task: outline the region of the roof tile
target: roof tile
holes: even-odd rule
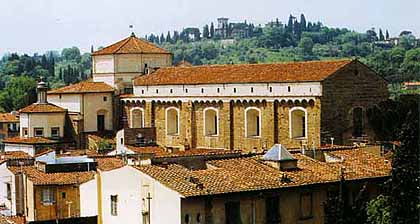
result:
[[[21,113],[62,113],[67,111],[65,109],[50,103],[42,104],[38,103],[34,103],[24,108],[19,111]]]
[[[107,84],[103,82],[97,82],[83,81],[85,82],[81,82],[71,85],[49,91],[48,90],[48,94],[62,94],[81,93],[97,93],[110,92],[114,92],[113,88]]]

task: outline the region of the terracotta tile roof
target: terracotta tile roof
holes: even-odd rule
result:
[[[31,158],[31,156],[25,152],[21,151],[6,151],[8,152],[4,152],[0,153],[0,158],[1,160],[18,159],[26,159]]]
[[[80,156],[87,155],[88,157],[95,156],[101,155],[98,152],[92,149],[70,149],[72,150],[67,150],[64,152],[60,154],[57,154],[57,157],[61,157],[76,156]]]
[[[94,159],[97,163],[97,168],[103,171],[108,171],[120,168],[126,165],[124,163],[121,159],[114,157],[104,157],[102,158],[98,157]]]
[[[261,190],[274,189],[324,183],[337,182],[340,180],[340,170],[338,164],[333,164],[319,161],[298,153],[293,156],[298,160],[297,169],[281,171],[270,166],[264,163],[257,157],[246,157],[227,159],[220,159],[207,161],[207,169],[199,170],[191,170],[176,164],[171,164],[167,166],[149,165],[135,167],[139,170],[186,197],[195,196]],[[376,167],[377,163],[383,159],[372,154],[359,153],[360,151],[350,152],[343,150],[339,152],[345,156],[354,156],[358,159],[352,160],[348,159],[346,167],[351,167],[356,170],[364,170],[363,172],[357,171],[358,175],[349,174],[349,178],[353,179],[364,178],[372,178],[388,176],[390,171],[390,167]],[[368,171],[363,168],[356,168],[360,165],[358,161],[362,161],[366,155],[369,161],[377,161],[375,162],[368,162],[369,165],[361,165],[376,171]]]
[[[145,40],[138,38],[133,35],[131,35],[131,36],[115,43],[102,49],[97,51],[92,54],[94,56],[98,55],[121,54],[169,54],[171,53]]]
[[[0,113],[0,121],[1,123],[12,122],[19,122],[19,117],[16,115],[14,115],[10,113]]]
[[[183,60],[179,62],[174,66],[177,67],[192,67],[193,65],[189,62],[185,60]]]
[[[26,222],[24,217],[22,216],[0,216],[0,224],[25,224]]]
[[[54,144],[59,142],[59,141],[46,138],[42,137],[21,137],[17,136],[19,137],[13,137],[4,139],[3,142],[4,143],[8,143],[25,144]]]
[[[88,181],[93,179],[96,173],[92,171],[82,172],[76,172],[54,173],[46,173],[39,170],[34,166],[22,166],[24,167],[16,166],[11,166],[7,168],[13,173],[16,174],[21,172],[24,172],[33,183],[35,185],[62,185],[79,184],[84,183]]]
[[[63,94],[82,93],[99,93],[110,92],[114,92],[113,88],[107,84],[103,82],[96,82],[85,81],[67,86],[61,88],[48,91],[48,94]]]
[[[321,81],[334,73],[341,68],[351,63],[351,60],[339,60],[335,61],[322,61],[300,62],[279,63],[271,64],[249,64],[227,65],[212,65],[188,67],[173,67],[161,68],[151,75],[140,76],[134,79],[134,85],[161,85],[194,84],[209,84],[232,83],[262,83],[285,82]]]
[[[154,154],[154,158],[165,158],[186,157],[202,156],[223,155],[236,154],[240,155],[242,151],[238,150],[234,150],[214,149],[192,149],[183,151],[171,152],[166,151],[162,147],[156,146],[139,147],[133,146],[126,146],[127,148],[137,154]]]
[[[345,169],[345,180],[360,179],[376,177],[380,177],[389,175],[392,168],[391,162],[384,158],[365,151],[362,149],[354,149],[352,150],[340,150],[329,152],[327,153],[334,156],[339,157],[343,159],[343,165]]]
[[[44,104],[34,103],[18,111],[21,113],[63,113],[67,111],[65,109],[50,103]]]

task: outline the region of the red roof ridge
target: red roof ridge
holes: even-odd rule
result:
[[[76,93],[94,93],[109,92],[113,92],[114,88],[104,82],[99,82],[89,81],[85,80],[80,82],[69,85],[59,88],[48,91],[48,94],[57,94]]]

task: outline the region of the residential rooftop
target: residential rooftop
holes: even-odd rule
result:
[[[109,86],[109,85],[103,82],[82,81],[78,83],[70,85],[60,88],[48,91],[48,94],[70,94],[89,93],[101,93],[114,92],[114,91],[113,87]]]
[[[3,143],[7,143],[22,144],[31,144],[29,145],[36,144],[55,144],[59,142],[58,140],[55,140],[43,137],[22,137],[16,136],[18,137],[13,137],[7,138],[3,140]]]
[[[178,192],[186,197],[242,192],[260,190],[266,190],[325,183],[338,182],[341,178],[341,167],[340,163],[332,163],[322,162],[301,154],[302,153],[296,153],[292,155],[297,159],[297,168],[284,171],[277,169],[262,161],[260,156],[209,160],[206,169],[197,170],[193,170],[177,164],[170,164],[165,166],[154,165],[136,166],[137,169],[155,179],[166,186]],[[371,178],[379,178],[389,176],[391,169],[391,164],[382,158],[355,148],[354,150],[340,150],[333,152],[328,152],[343,159],[345,168],[344,174],[346,179],[351,180]]]
[[[34,103],[18,111],[21,113],[63,113],[67,111],[63,108],[50,103]]]
[[[134,86],[160,85],[181,85],[188,84],[192,85],[201,84],[257,83],[299,82],[322,81],[335,73],[345,66],[353,62],[353,60],[334,60],[332,61],[289,62],[285,63],[261,64],[248,64],[226,65],[210,65],[187,67],[171,67],[161,68],[150,75],[140,76],[134,79]]]
[[[12,123],[19,122],[19,118],[16,114],[8,113],[0,113],[0,123]]]

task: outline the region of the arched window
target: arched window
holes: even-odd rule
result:
[[[353,116],[353,136],[356,137],[361,137],[363,134],[363,116],[364,116],[363,112],[363,108],[359,107],[355,107],[357,108],[353,108],[352,114]]]
[[[178,135],[179,133],[179,109],[174,107],[171,107],[166,109],[166,131],[167,135]]]
[[[250,107],[245,110],[245,136],[248,137],[260,137],[261,129],[261,113],[260,109],[254,107]]]
[[[135,107],[137,108],[132,108],[130,112],[131,116],[130,117],[130,127],[133,128],[143,128],[144,126],[144,112],[143,108]]]
[[[290,110],[289,117],[290,134],[290,138],[306,138],[307,136],[307,110],[301,107],[295,107]]]
[[[211,107],[209,108],[204,109],[204,135],[207,136],[213,136],[218,135],[219,123],[219,121],[218,110],[214,108]]]

